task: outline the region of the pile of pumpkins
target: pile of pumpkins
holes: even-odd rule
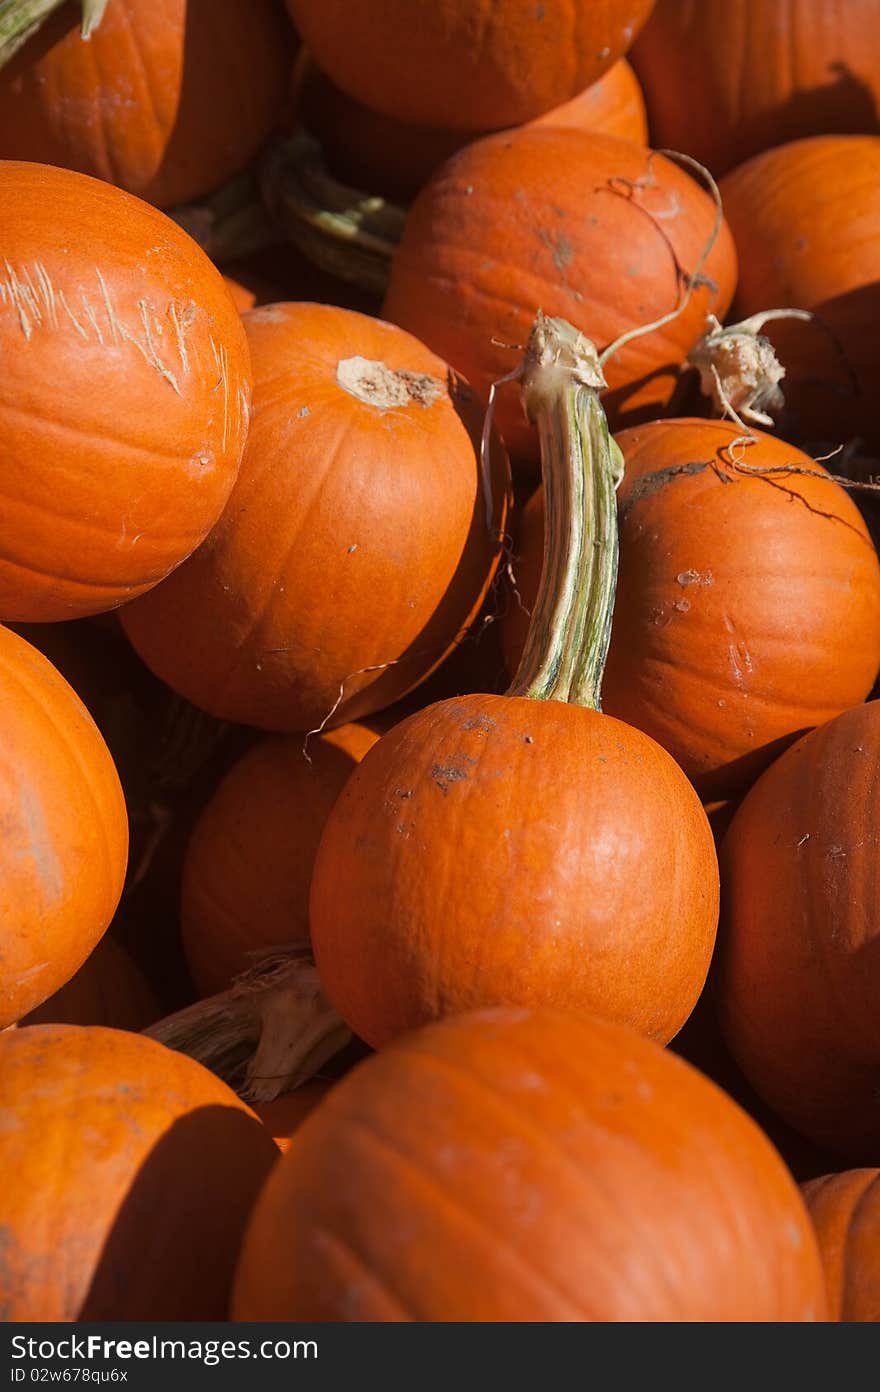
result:
[[[874,0],[703,0],[444,0],[112,0],[40,7],[12,0],[0,18],[0,1028],[0,1310],[5,1320],[750,1321],[880,1320],[880,701],[880,564],[875,546],[880,394],[880,20]]]

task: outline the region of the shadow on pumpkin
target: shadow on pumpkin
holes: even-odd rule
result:
[[[835,444],[844,444],[858,436],[869,450],[880,450],[880,352],[877,335],[880,318],[880,278],[813,306],[817,322],[781,321],[767,326],[767,332],[787,373],[783,385],[786,409],[779,423],[779,434],[795,442],[820,439]],[[833,471],[835,466],[832,459],[826,466]]]
[[[260,1122],[247,1113],[229,1106],[203,1106],[174,1122],[142,1161],[106,1234],[88,1292],[74,1317],[80,1320],[226,1320],[230,1288],[245,1223],[278,1153]]]

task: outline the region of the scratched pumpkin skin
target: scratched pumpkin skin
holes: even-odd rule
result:
[[[17,1021],[63,986],[84,962],[110,922],[119,899],[126,870],[128,829],[124,798],[113,761],[99,731],[74,691],[44,656],[11,630],[0,626],[0,1030]]]
[[[106,183],[59,168],[11,161],[0,163],[0,361],[0,620],[41,621],[71,618],[112,609],[158,582],[194,550],[219,516],[235,480],[246,436],[250,395],[249,355],[243,327],[220,274],[187,235],[163,213]]]
[[[867,697],[880,666],[880,565],[855,503],[805,453],[760,431],[740,457],[746,467],[782,470],[767,477],[751,477],[735,466],[728,451],[739,430],[728,423],[680,419],[634,427],[616,435],[627,464],[620,491],[620,573],[610,651],[603,686],[604,711],[647,732],[678,760],[705,800],[725,798],[747,789],[765,766],[803,731],[821,724]],[[530,607],[537,589],[543,545],[543,499],[540,491],[528,502],[521,521],[516,579],[525,607]],[[502,631],[508,664],[514,669],[528,623],[517,604],[510,605]],[[808,470],[814,477],[784,471],[787,466]]]

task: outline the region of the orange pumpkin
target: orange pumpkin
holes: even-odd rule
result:
[[[182,695],[219,717],[276,730],[310,730],[328,723],[341,724],[388,705],[428,674],[462,637],[481,604],[497,563],[507,507],[507,461],[499,445],[481,478],[479,443],[482,414],[468,389],[428,349],[397,328],[344,309],[310,304],[283,304],[252,311],[244,319],[253,357],[255,386],[254,416],[241,475],[222,518],[205,545],[161,587],[124,610],[122,621],[135,647],[153,671]]]
[[[329,814],[315,861],[309,905],[314,955],[327,996],[354,1033],[373,1047],[439,1016],[495,1004],[544,1006],[619,1020],[664,1043],[680,1028],[701,992],[713,948],[718,909],[717,865],[711,832],[697,795],[671,757],[643,732],[600,712],[599,695],[616,574],[615,458],[596,393],[583,386],[596,351],[569,326],[539,316],[525,357],[524,398],[542,433],[552,539],[523,661],[507,695],[472,694],[437,702],[396,725],[365,756]],[[581,647],[571,635],[590,635]]]
[[[5,1238],[0,1266],[0,1307],[10,1321],[219,1320],[226,1317],[229,1284],[246,1218],[278,1152],[270,1136],[227,1086],[196,1063],[138,1035],[96,1027],[40,1025],[0,1035],[0,1088],[5,1121],[0,1131],[0,1224]]]
[[[876,402],[880,391],[880,356],[876,348],[876,328],[880,312],[880,286],[876,250],[880,226],[880,135],[806,138],[756,156],[724,179],[722,193],[741,268],[734,313],[743,318],[768,307],[790,306],[814,312],[815,323],[776,322],[766,328],[786,369],[785,394],[789,417],[786,431],[808,440],[836,443],[859,437],[871,453],[880,447]]]
[[[880,95],[880,31],[875,0],[795,0],[701,0],[697,3],[660,0],[634,45],[632,59],[645,91],[654,142],[663,146],[686,150],[720,175],[756,153],[801,137],[838,132],[877,133]]]
[[[506,0],[503,8],[487,0],[385,0],[380,8],[371,0],[285,0],[298,31],[323,71],[344,91],[374,110],[408,124],[472,131],[492,130],[528,121],[572,97],[598,79],[627,49],[653,6],[652,0]]]
[[[441,164],[474,137],[458,129],[437,129],[407,124],[368,108],[336,87],[303,51],[297,75],[295,104],[298,121],[319,139],[328,167],[340,180],[399,202],[409,202]],[[647,142],[647,123],[639,83],[625,59],[619,59],[606,73],[585,90],[536,119],[536,123],[605,133],[640,143]]]
[[[235,977],[254,964],[254,954],[265,948],[308,945],[308,892],[314,858],[323,825],[346,780],[378,736],[364,726],[353,723],[310,740],[306,749],[302,736],[272,737],[256,745],[230,770],[202,814],[192,834],[182,875],[181,927],[184,948],[197,991],[206,996],[225,990]]]
[[[53,1024],[98,1025],[138,1032],[156,1021],[162,1013],[158,1000],[132,957],[111,935],[105,934],[75,975],[51,997],[21,1020],[22,1025]]]
[[[48,21],[0,74],[0,158],[35,161],[65,167],[105,179],[163,208],[189,201],[211,191],[250,161],[285,111],[293,46],[291,31],[273,0],[111,0],[100,26],[85,44],[81,39],[76,6],[66,6]]]
[[[808,455],[758,430],[749,448],[730,451],[741,431],[729,423],[687,419],[655,422],[619,434],[626,469],[618,494],[621,523],[620,579],[604,690],[604,709],[646,731],[674,756],[706,800],[718,800],[745,790],[765,766],[802,731],[822,723],[868,696],[880,666],[880,564],[863,520],[847,494]],[[543,496],[539,492],[526,504],[521,525],[515,574],[523,605],[530,607],[536,594],[543,550]],[[521,651],[527,621],[520,604],[509,604],[503,633],[511,668]],[[764,476],[749,475],[749,469],[779,470]]]
[[[154,585],[197,546],[218,517],[236,477],[247,429],[251,374],[244,330],[219,273],[189,238],[165,215],[105,183],[47,166],[11,162],[0,166],[0,213],[4,257],[0,288],[0,619],[65,619],[109,609]]]
[[[880,701],[854,707],[800,740],[766,771],[739,806],[722,847],[723,931],[720,935],[716,989],[719,1016],[729,1047],[756,1090],[781,1117],[818,1144],[861,1165],[880,1161],[880,1110],[876,1104],[880,1045],[875,1006],[880,980],[880,910],[873,829],[880,814]]]
[[[880,1322],[880,1172],[876,1169],[857,1169],[823,1176],[804,1184],[803,1194],[818,1237],[820,1254],[824,1264],[831,1319],[846,1322]]]
[[[41,654],[8,629],[0,628],[0,867],[0,1028],[18,1020],[68,981],[86,959],[112,919],[122,888],[127,859],[127,821],[122,791],[112,759],[92,719],[72,689]]]
[[[236,1320],[403,1321],[793,1321],[825,1319],[825,1294],[815,1238],[794,1181],[764,1135],[723,1092],[675,1057],[616,1025],[537,1012],[496,1010],[445,1021],[398,1041],[342,1079],[298,1130],[295,1144],[273,1172],[248,1223],[231,1308]]]
[[[269,1102],[256,1103],[254,1109],[282,1153],[286,1153],[295,1135],[306,1118],[326,1096],[333,1084],[325,1081],[311,1080]]]
[[[384,313],[423,340],[466,376],[485,400],[491,384],[509,373],[516,361],[511,346],[526,342],[536,310],[565,317],[600,346],[675,309],[682,295],[681,271],[695,271],[713,228],[714,209],[709,198],[688,175],[664,157],[618,138],[575,130],[534,126],[480,140],[451,158],[413,203],[394,262]],[[606,410],[613,428],[656,415],[673,391],[683,359],[703,332],[707,310],[723,317],[734,291],[735,256],[725,223],[703,270],[718,289],[696,288],[685,310],[666,326],[626,344],[607,364]],[[537,460],[537,441],[512,392],[500,395],[498,425],[515,459]]]

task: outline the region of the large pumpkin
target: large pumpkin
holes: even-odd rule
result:
[[[303,52],[298,69],[294,104],[299,122],[320,140],[324,158],[332,173],[349,184],[404,203],[411,200],[443,162],[474,138],[471,133],[455,129],[436,129],[408,124],[376,112],[343,93]],[[601,132],[642,143],[647,142],[647,125],[644,104],[637,79],[624,58],[619,60],[591,86],[537,118],[538,123]]]
[[[0,224],[3,230],[3,267],[0,285],[0,620],[59,620],[109,609],[156,583],[196,547],[216,520],[235,481],[247,430],[251,375],[243,327],[220,275],[194,243],[165,215],[108,184],[49,166],[12,162],[0,165]]]
[[[855,1164],[876,1164],[880,1158],[880,1109],[877,1104],[880,1040],[876,1003],[880,982],[880,887],[876,876],[875,830],[880,814],[880,702],[874,701],[850,710],[797,742],[760,778],[736,812],[722,848],[723,916],[716,985],[719,1014],[730,1049],[759,1094],[789,1123],[832,1153],[844,1154]]]
[[[880,308],[880,278],[876,248],[880,234],[880,135],[876,136],[820,136],[793,142],[756,156],[722,180],[722,195],[741,266],[734,312],[742,318],[764,309],[789,306],[814,312],[815,323],[777,322],[766,327],[786,370],[784,389],[790,417],[787,429],[810,441],[837,443],[860,437],[870,453],[880,448],[877,401],[880,390],[880,356],[875,345]]]
[[[818,1237],[820,1254],[824,1264],[831,1319],[847,1322],[880,1322],[880,1172],[875,1169],[857,1169],[821,1177],[804,1184],[803,1194]]]
[[[260,742],[231,769],[202,813],[193,831],[182,875],[181,925],[183,946],[198,992],[206,996],[226,989],[234,978],[251,966],[258,951],[285,946],[308,946],[308,894],[314,858],[325,820],[348,777],[377,738],[365,725],[351,724],[313,738],[305,748],[302,736],[275,736]]]
[[[0,1028],[18,1020],[67,982],[86,959],[112,918],[126,873],[127,821],[122,791],[112,759],[88,712],[68,684],[41,654],[8,629],[0,628],[0,959]]]
[[[277,1148],[259,1121],[218,1078],[196,1063],[141,1036],[104,1028],[40,1025],[0,1034],[0,1084],[4,1122],[0,1132],[0,1228],[4,1236],[0,1278],[0,1308],[10,1321],[219,1320],[226,1317],[229,1284],[246,1219],[265,1178],[277,1158]]]
[[[482,396],[516,365],[516,346],[526,343],[536,311],[565,317],[601,348],[628,331],[648,324],[677,307],[684,288],[682,272],[695,272],[712,230],[715,211],[708,195],[672,161],[615,137],[541,125],[490,137],[466,148],[446,163],[413,203],[393,265],[385,314],[418,336],[462,372]],[[723,316],[731,300],[735,278],[735,256],[725,223],[703,270],[716,288],[697,287],[684,311],[668,324],[623,346],[605,366],[609,391],[604,401],[613,428],[656,415],[673,391],[683,359],[703,331],[707,310]],[[515,393],[501,391],[498,425],[514,457],[537,460],[537,437],[525,421]]]
[[[269,729],[308,731],[329,722],[340,724],[386,706],[428,674],[461,638],[477,611],[497,565],[507,506],[507,463],[501,446],[492,449],[484,471],[480,463],[481,412],[469,389],[420,343],[391,325],[341,308],[309,304],[282,304],[251,311],[244,318],[253,358],[255,387],[254,416],[240,478],[219,524],[195,556],[149,596],[124,609],[123,623],[136,648],[154,672],[188,699],[218,716]]]
[[[374,1047],[435,1017],[489,1005],[543,1006],[610,1017],[665,1043],[679,1030],[701,992],[714,943],[718,904],[717,867],[711,831],[698,798],[675,761],[646,734],[600,711],[599,695],[616,575],[615,455],[596,393],[583,386],[596,352],[570,325],[538,316],[523,366],[524,398],[541,431],[552,540],[523,660],[507,695],[468,694],[435,703],[394,726],[366,755],[329,814],[315,861],[310,898],[310,929],[317,966],[329,998],[354,1033]]]
[[[621,550],[617,603],[603,691],[605,710],[645,730],[673,755],[706,799],[723,799],[746,789],[762,769],[801,732],[826,721],[868,696],[880,666],[880,565],[862,517],[848,496],[804,453],[758,430],[750,446],[731,449],[740,429],[723,422],[673,420],[632,428],[617,436],[626,461],[619,493]],[[504,622],[504,639],[511,671],[519,657],[540,574],[543,553],[544,501],[540,492],[527,503],[522,519],[514,571],[523,606],[511,601]],[[748,470],[778,470],[760,477]]]
[[[797,138],[835,132],[877,132],[880,95],[880,28],[875,0],[721,0],[659,0],[631,55],[644,88],[653,138],[658,145],[686,150],[720,175],[752,155]]]
[[[66,167],[104,179],[164,208],[208,193],[245,165],[260,147],[284,111],[293,46],[292,34],[275,0],[111,0],[100,26],[85,43],[80,36],[76,5],[64,5],[19,52],[0,75],[0,158],[36,161]]]
[[[673,1055],[617,1026],[538,1012],[497,1010],[446,1021],[400,1040],[347,1075],[304,1122],[260,1197],[248,1227],[236,1278],[232,1312],[237,1320],[393,1321],[792,1321],[824,1319],[825,1295],[814,1235],[795,1184],[765,1136],[726,1095]]]
[[[503,7],[489,0],[388,0],[378,7],[373,0],[286,0],[297,28],[317,61],[339,87],[373,109],[407,123],[472,131],[492,130],[528,121],[571,97],[600,77],[627,49],[654,4],[651,0],[505,0]]]

